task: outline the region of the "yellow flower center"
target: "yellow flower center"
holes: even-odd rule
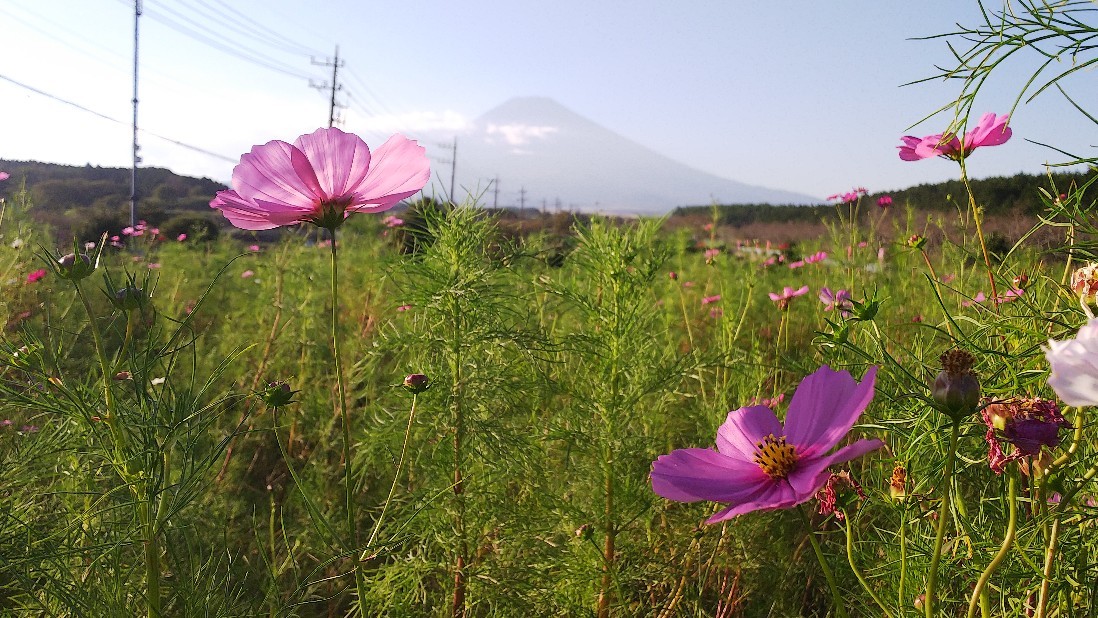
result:
[[[787,444],[786,437],[776,438],[772,433],[756,444],[757,451],[754,458],[755,463],[769,476],[776,480],[785,480],[789,473],[795,468],[799,458],[794,445]]]

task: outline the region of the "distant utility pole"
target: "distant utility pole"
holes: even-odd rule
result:
[[[543,215],[547,213],[547,199],[543,197],[541,208],[541,214],[544,214]]]
[[[498,174],[494,180],[493,187],[494,185],[493,209],[498,209],[498,199],[500,190],[499,185],[500,180]]]
[[[139,21],[142,11],[141,0],[134,0],[134,45],[133,68],[133,96],[132,101],[133,111],[132,134],[132,157],[131,180],[130,209],[130,228],[136,224],[136,208],[137,192],[136,184],[137,167],[140,162],[138,136],[138,79]]]
[[[520,190],[520,213],[524,213],[526,200],[526,195],[527,191],[524,186]]]
[[[326,59],[322,62],[315,59],[311,59],[311,64],[319,66],[332,67],[332,78],[330,84],[326,82],[315,83],[310,79],[310,87],[315,88],[322,91],[330,89],[330,101],[328,127],[330,128],[335,124],[336,118],[335,111],[337,107],[344,107],[337,104],[336,95],[343,87],[338,81],[338,70],[343,64],[339,57],[339,50],[338,45],[335,48],[335,53],[334,60],[330,61]]]
[[[457,139],[455,135],[452,143],[451,160],[450,196],[450,201],[456,203],[454,198],[456,170],[457,152]]]

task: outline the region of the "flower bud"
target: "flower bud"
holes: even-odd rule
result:
[[[670,280],[674,281],[678,279],[678,274],[674,271],[670,271],[668,274]]]
[[[91,259],[88,255],[82,253],[80,254],[70,253],[58,259],[58,274],[63,278],[73,281],[78,281],[87,277],[94,272],[95,267]]]
[[[416,395],[427,390],[430,386],[429,380],[426,375],[417,373],[415,374],[410,374],[403,380],[402,387]]]
[[[905,468],[902,464],[895,464],[890,481],[890,497],[894,500],[901,500],[907,497],[906,490],[907,472]]]
[[[115,291],[111,300],[116,307],[124,311],[128,311],[141,308],[143,304],[147,301],[147,296],[141,288],[132,286],[121,288]]]
[[[1013,284],[1016,289],[1022,290],[1026,289],[1030,281],[1028,275],[1021,273],[1013,278]]]
[[[264,402],[269,407],[275,408],[284,406],[292,402],[293,396],[298,391],[293,391],[287,383],[282,381],[275,381],[269,383],[258,395]]]
[[[941,410],[956,422],[975,412],[980,400],[980,384],[972,368],[976,360],[970,352],[954,349],[943,353],[940,358],[943,368],[934,381],[932,392],[933,398],[939,405]]]
[[[926,246],[927,242],[926,238],[918,234],[912,234],[907,241],[907,246],[914,249],[918,250],[922,250]]]

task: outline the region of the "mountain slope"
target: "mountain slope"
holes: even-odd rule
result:
[[[746,203],[797,204],[820,203],[819,199],[796,193],[745,184],[694,169],[617,134],[571,111],[550,99],[532,97],[513,99],[479,117],[470,132],[459,139],[457,180],[461,187],[486,189],[489,180],[499,175],[501,188],[499,206],[518,206],[520,188],[526,188],[526,207],[540,207],[544,199],[552,209],[558,199],[564,208],[610,212],[665,213],[677,206],[706,204],[716,201],[726,204]],[[439,165],[437,173],[448,180],[448,169]],[[491,203],[493,195],[488,193],[483,201]]]

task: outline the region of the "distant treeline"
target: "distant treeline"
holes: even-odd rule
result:
[[[1046,198],[1041,190],[1050,195],[1069,192],[1073,187],[1082,187],[1098,174],[1089,172],[1057,173],[1051,176],[1023,174],[1006,177],[995,177],[969,181],[977,203],[984,207],[988,215],[1018,214],[1037,215],[1047,208]],[[716,205],[719,224],[739,226],[755,223],[774,223],[818,221],[836,216],[834,204],[810,206],[755,204]],[[885,195],[892,196],[894,208],[908,205],[919,210],[936,211],[947,211],[967,208],[967,193],[960,179],[941,183],[919,185],[906,189],[869,194],[862,199],[862,212],[876,208],[878,198]],[[677,216],[712,216],[714,206],[678,207],[673,214]],[[1093,204],[1098,198],[1098,188],[1090,186],[1085,193],[1082,204]]]
[[[9,173],[12,177],[0,187],[0,196],[10,200],[25,185],[33,207],[32,215],[38,220],[49,224],[60,237],[75,235],[83,239],[94,238],[104,231],[116,233],[129,224],[129,208],[131,188],[131,170],[123,168],[107,168],[89,165],[73,166],[25,161],[0,160],[0,169]],[[165,233],[190,233],[196,225],[215,235],[219,221],[208,205],[216,192],[225,188],[225,184],[208,179],[180,176],[165,168],[138,168],[136,190],[139,218],[164,229]]]

